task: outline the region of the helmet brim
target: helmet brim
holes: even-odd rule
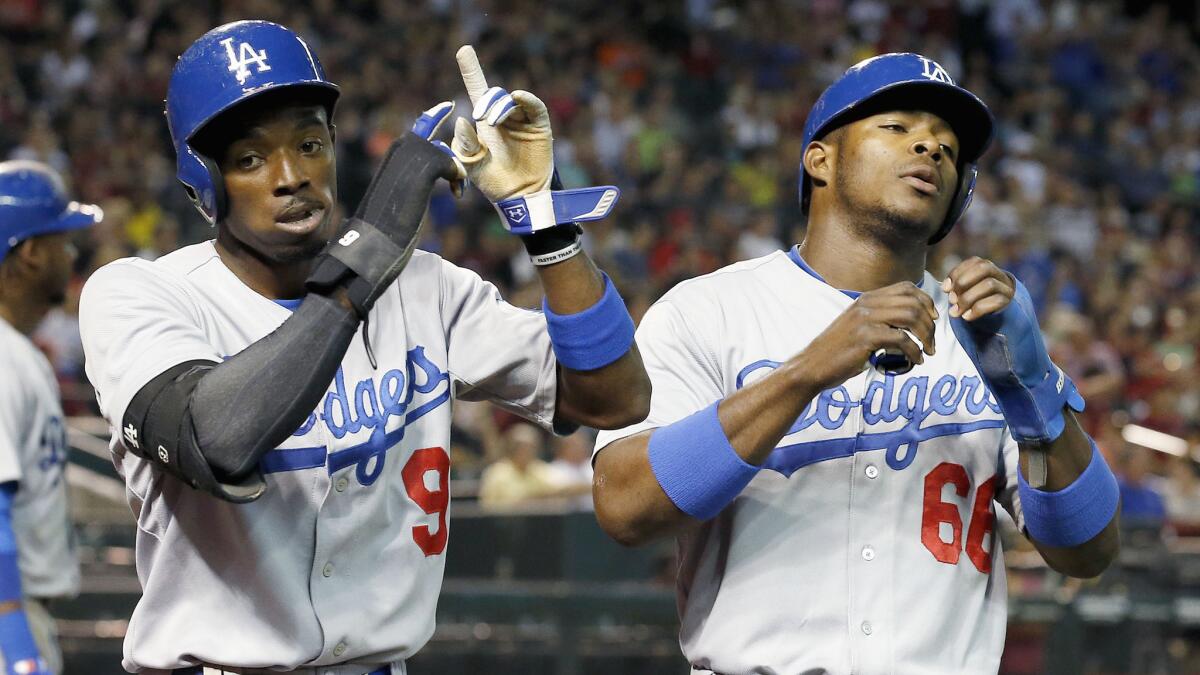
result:
[[[857,120],[889,110],[922,110],[938,115],[951,126],[959,140],[959,162],[976,163],[990,145],[994,131],[994,119],[989,109],[977,96],[962,88],[931,80],[909,80],[896,83],[880,89],[877,93],[842,110],[821,128],[814,138],[819,138],[837,128]]]
[[[340,97],[340,88],[331,82],[315,80],[270,83],[243,95],[232,104],[218,109],[200,121],[186,139],[189,143],[204,132],[205,128],[220,117],[245,106],[248,102],[255,101],[265,95],[290,90],[314,92],[326,110],[329,122],[332,123],[337,101]]]

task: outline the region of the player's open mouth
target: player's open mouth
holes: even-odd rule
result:
[[[923,194],[930,195],[934,195],[938,193],[940,189],[937,183],[936,175],[932,169],[926,166],[919,166],[906,171],[901,175],[901,179]]]
[[[906,176],[902,179],[907,183],[912,186],[918,191],[924,194],[933,195],[938,192],[938,188],[934,184],[916,177],[914,176]]]
[[[289,209],[276,217],[276,223],[280,228],[296,234],[306,234],[315,230],[321,224],[325,211],[323,206],[316,204],[311,204]]]

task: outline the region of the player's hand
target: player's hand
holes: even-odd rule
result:
[[[435,137],[445,120],[454,112],[455,104],[451,101],[444,101],[422,112],[414,123],[411,130],[416,135],[428,141],[444,153],[453,159],[458,174],[454,179],[449,179],[451,190],[456,197],[461,197],[464,191],[466,176],[466,171],[461,161],[445,143]]]
[[[967,321],[974,321],[984,316],[996,314],[1009,305],[1015,294],[1015,282],[1012,276],[988,260],[977,257],[971,257],[956,266],[942,284],[942,288],[949,296],[951,317],[960,317]]]
[[[549,189],[553,172],[552,137],[549,115],[545,104],[532,93],[518,90],[510,93],[499,87],[489,87],[473,47],[466,45],[459,49],[456,56],[465,86],[473,107],[474,124],[463,118],[457,118],[452,148],[465,167],[469,178],[492,203]]]
[[[910,282],[902,282],[864,293],[801,352],[811,381],[821,391],[838,385],[862,371],[869,363],[871,356],[881,349],[903,354],[911,364],[924,363],[924,356],[935,354],[935,324],[939,314],[931,297]]]

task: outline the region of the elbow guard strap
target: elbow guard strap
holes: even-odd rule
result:
[[[142,388],[126,408],[122,421],[121,442],[130,452],[151,462],[194,488],[235,503],[248,502],[258,498],[266,489],[260,472],[253,472],[241,481],[227,484],[218,480],[198,444],[189,407],[191,396],[202,377],[218,365],[212,361],[196,360],[180,364],[164,372]]]

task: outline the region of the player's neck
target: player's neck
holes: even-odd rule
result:
[[[865,292],[903,281],[920,282],[925,272],[927,246],[923,243],[908,248],[897,248],[879,241],[861,236],[844,227],[811,227],[800,245],[800,254],[804,261],[829,284],[837,289]]]
[[[22,334],[28,336],[32,335],[49,309],[45,304],[29,298],[16,298],[0,297],[0,318]]]
[[[221,260],[234,275],[247,286],[259,294],[270,299],[290,299],[302,297],[306,293],[305,282],[311,271],[312,259],[288,263],[281,263],[269,260],[243,245],[223,231],[219,231],[215,243],[215,247]]]

